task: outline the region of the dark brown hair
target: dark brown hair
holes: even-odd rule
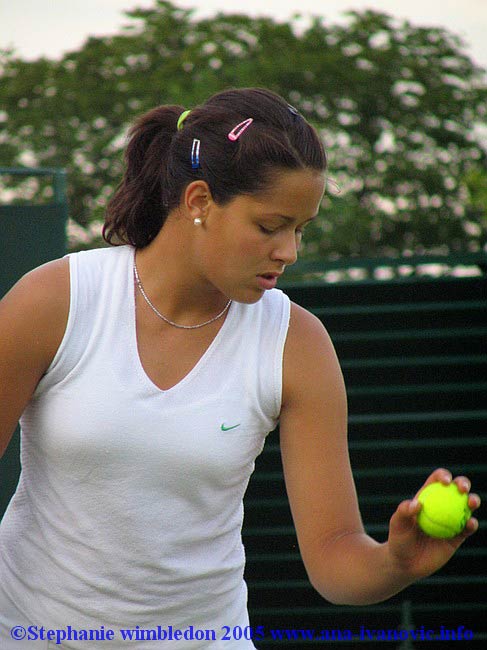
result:
[[[207,182],[214,201],[222,205],[242,194],[255,194],[265,190],[277,170],[310,168],[322,171],[326,170],[326,157],[323,146],[314,128],[281,97],[268,90],[256,88],[246,88],[223,91],[213,96],[202,105],[193,109],[185,120],[182,129],[177,129],[178,119],[185,108],[177,105],[162,105],[141,116],[131,128],[125,156],[126,168],[122,181],[108,205],[103,233],[104,239],[111,244],[129,243],[138,248],[144,248],[157,235],[170,211],[178,206],[186,186],[194,180],[201,179]],[[237,141],[228,140],[228,134],[238,123],[253,117],[253,123]],[[200,140],[199,168],[193,169],[191,153],[194,138]]]

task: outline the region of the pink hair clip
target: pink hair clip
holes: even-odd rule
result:
[[[253,122],[253,118],[248,118],[235,126],[228,134],[228,139],[232,141],[236,141]]]

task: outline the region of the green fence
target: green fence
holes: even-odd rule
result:
[[[42,204],[18,204],[0,205],[0,297],[4,295],[21,276],[33,268],[52,259],[63,256],[66,252],[66,227],[68,212],[66,196],[66,175],[64,170],[46,168],[36,169],[0,168],[0,175],[24,177],[47,177],[52,179],[53,193],[53,202]],[[20,469],[19,460],[19,435],[17,429],[4,456],[0,461],[0,518],[3,513],[17,484]]]
[[[334,341],[346,381],[349,404],[349,441],[351,458],[365,529],[380,542],[386,540],[388,519],[401,500],[411,497],[434,467],[446,466],[456,473],[467,473],[484,500],[487,474],[487,283],[485,254],[452,257],[393,260],[350,260],[332,265],[301,265],[300,273],[309,279],[306,283],[288,283],[282,287],[293,300],[313,312],[322,320]],[[385,603],[369,607],[335,607],[320,598],[311,588],[302,564],[285,491],[279,451],[279,431],[271,434],[258,461],[245,498],[244,542],[246,547],[251,625],[296,630],[351,630],[358,635],[361,629],[407,629],[456,630],[463,626],[475,635],[464,647],[484,648],[487,641],[487,521],[483,508],[479,511],[480,529],[440,572],[412,586]],[[319,278],[336,271],[349,273],[350,269],[364,269],[364,281],[328,283],[310,279],[310,273]],[[296,637],[291,643],[268,638],[255,644],[262,650],[277,646],[293,647],[324,645],[324,641]],[[421,276],[423,264],[434,262],[449,270],[443,277]],[[343,649],[368,641],[355,638],[351,643],[337,638],[325,645]],[[392,268],[394,279],[382,282],[375,279],[380,268]],[[390,642],[388,647],[411,648],[419,646],[411,640]],[[448,641],[429,641],[427,648],[447,648]],[[408,265],[415,270],[399,278],[399,270]]]

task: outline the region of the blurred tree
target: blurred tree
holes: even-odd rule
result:
[[[328,148],[331,182],[319,221],[308,230],[303,251],[305,256],[382,255],[431,251],[475,251],[484,245],[486,232],[485,175],[486,147],[484,130],[487,112],[485,73],[464,54],[461,40],[443,29],[421,28],[372,11],[350,13],[347,25],[327,25],[321,17],[307,21],[297,16],[289,23],[240,15],[223,15],[197,20],[193,11],[159,0],[151,8],[128,11],[129,23],[118,36],[89,39],[80,50],[68,53],[60,60],[21,61],[11,52],[1,53],[0,119],[0,164],[62,166],[68,169],[70,214],[83,227],[103,218],[103,208],[122,174],[122,154],[127,126],[136,115],[160,103],[178,103],[190,107],[204,100],[208,95],[230,86],[266,86],[283,95],[319,129]],[[17,189],[18,196],[47,195],[49,188],[29,182]]]

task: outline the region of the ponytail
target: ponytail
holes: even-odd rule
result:
[[[146,246],[157,234],[165,222],[168,212],[168,202],[165,196],[165,182],[170,144],[177,131],[177,121],[184,108],[176,105],[159,106],[138,119],[129,131],[129,142],[125,154],[126,167],[124,176],[114,195],[108,204],[103,232],[104,239],[110,244],[127,243],[139,248]]]

